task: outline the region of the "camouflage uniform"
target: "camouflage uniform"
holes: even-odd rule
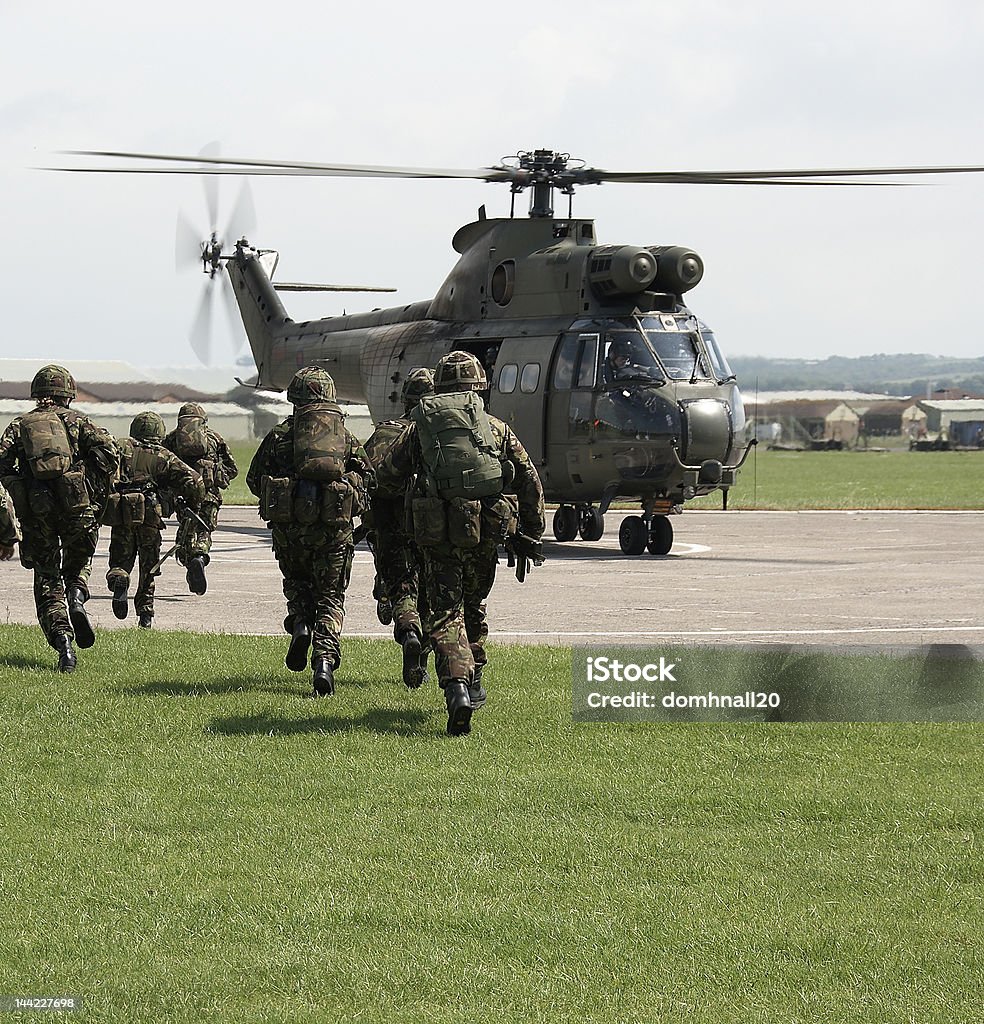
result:
[[[308,642],[311,646],[311,661],[316,695],[328,695],[334,691],[333,672],[341,662],[340,639],[344,617],[344,595],[349,582],[354,553],[351,515],[346,522],[330,526],[320,519],[305,526],[298,522],[268,522],[272,532],[273,549],[283,576],[283,591],[288,605],[284,629],[293,636],[286,661],[290,669],[300,672],[305,666]],[[290,480],[295,492],[302,483],[295,467],[294,415],[274,427],[263,439],[251,463],[246,480],[249,491],[261,498],[261,516],[265,481],[271,479]],[[344,480],[353,499],[354,515],[367,506],[367,492],[374,482],[371,466],[363,446],[344,429]],[[323,370],[308,367],[297,372],[288,389],[287,395],[297,409],[308,401],[333,401],[335,392],[330,376]],[[324,500],[324,484],[315,484],[313,490],[319,502]],[[304,390],[310,386],[312,393],[309,397]]]
[[[127,613],[126,594],[135,562],[139,561],[138,588],[133,598],[141,627],[150,628],[154,612],[155,577],[160,574],[159,568],[151,571],[160,559],[162,532],[164,528],[162,500],[168,500],[167,491],[177,492],[195,509],[206,495],[201,476],[161,445],[166,431],[163,421],[156,413],[148,412],[138,415],[130,425],[130,438],[121,441],[121,479],[116,489],[123,494],[141,491],[144,496],[144,519],[139,525],[116,525],[112,527],[109,555],[109,570],[106,577],[109,589],[114,592],[113,609],[118,618],[125,618]],[[134,460],[137,454],[136,474]]]
[[[424,586],[428,605],[424,625],[435,651],[439,681],[449,700],[449,733],[468,732],[468,717],[456,725],[452,711],[451,684],[464,684],[469,690],[473,708],[480,707],[486,697],[480,681],[487,658],[485,643],[487,635],[486,601],[494,582],[497,563],[497,549],[508,527],[507,516],[503,511],[503,495],[482,498],[481,534],[478,545],[464,549],[446,541],[437,546],[421,546]],[[508,506],[518,508],[519,532],[539,541],[545,525],[543,491],[536,469],[518,438],[504,422],[488,416],[500,462],[512,466],[512,481],[507,490],[516,497]],[[426,475],[416,424],[412,423],[390,447],[378,471],[379,487],[393,492],[415,478],[420,488]],[[477,360],[465,353],[454,352],[440,361],[434,375],[437,391],[467,390],[466,385],[449,387],[442,384],[442,363],[454,367],[474,359],[475,381],[485,386],[485,374]]]
[[[12,496],[23,533],[20,555],[23,566],[34,570],[34,594],[39,623],[50,645],[60,653],[59,669],[72,672],[76,660],[70,644],[77,639],[80,647],[91,646],[95,638],[83,606],[89,595],[87,583],[98,538],[98,527],[104,505],[118,469],[118,450],[112,436],[85,416],[67,408],[77,392],[70,372],[59,366],[45,366],[32,381],[32,397],[39,399],[37,410],[52,409],[65,426],[72,455],[72,473],[81,472],[85,494],[75,493],[76,510],[69,512],[65,477],[44,481],[35,478],[29,464],[22,434],[22,416],[13,421],[0,438],[0,477]]]
[[[20,538],[9,502],[7,493],[2,484],[0,484],[0,560],[7,560],[13,557],[14,547]]]
[[[205,430],[208,453],[200,458],[184,457],[178,449],[177,430],[168,433],[163,442],[164,447],[174,453],[201,476],[206,490],[206,496],[198,512],[201,523],[189,515],[180,521],[178,529],[176,557],[180,564],[188,566],[197,558],[201,558],[203,566],[209,564],[212,533],[216,527],[219,509],[223,503],[221,493],[238,474],[238,469],[227,443],[219,434],[206,426]],[[187,415],[198,416],[207,421],[205,410],[198,403],[186,403],[179,409],[179,417]]]
[[[394,624],[394,638],[404,649],[404,683],[413,688],[422,685],[426,672],[427,653],[421,619],[425,612],[425,597],[419,585],[421,556],[407,527],[405,494],[402,489],[392,493],[377,488],[373,496],[369,520],[371,527],[367,538],[374,557],[376,572],[374,595],[382,608],[388,609]],[[404,382],[402,394],[406,415],[403,419],[380,422],[364,446],[375,470],[379,468],[388,450],[410,423],[409,414],[423,395],[433,393],[433,376],[430,370],[418,369],[411,372]],[[384,625],[389,622],[384,613],[376,612]]]

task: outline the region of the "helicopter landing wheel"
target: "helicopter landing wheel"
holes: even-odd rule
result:
[[[556,511],[553,518],[553,533],[557,541],[570,541],[575,539],[578,533],[578,513],[572,506],[561,505]]]
[[[665,516],[654,516],[651,521],[647,545],[649,552],[654,555],[665,555],[670,552],[673,542],[673,529],[670,520]]]
[[[642,517],[633,515],[625,518],[622,522],[619,532],[619,541],[622,552],[628,555],[640,555],[646,550],[648,538],[648,530],[645,522]]]
[[[578,532],[582,540],[591,542],[600,540],[604,533],[605,526],[604,517],[598,508],[593,506],[588,506],[580,511]]]

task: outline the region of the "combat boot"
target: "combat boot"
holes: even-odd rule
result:
[[[71,638],[66,634],[60,634],[54,638],[53,646],[59,657],[58,665],[57,667],[59,672],[67,674],[74,672],[77,664],[77,658],[72,646]]]
[[[335,689],[333,667],[329,658],[317,656],[312,659],[313,677],[313,696],[318,697],[324,697],[333,696]]]
[[[190,592],[197,595],[202,595],[206,593],[207,587],[207,582],[205,574],[205,562],[203,556],[199,555],[189,560],[187,564],[186,579]]]
[[[79,648],[84,649],[91,648],[95,642],[95,637],[93,629],[84,607],[87,597],[81,588],[73,587],[68,590],[67,596],[69,617],[75,634],[75,639]]]
[[[147,611],[143,611],[139,613],[139,627],[143,629],[151,629],[153,625],[153,612]]]
[[[308,652],[311,641],[311,630],[308,624],[298,617],[296,617],[293,624],[292,637],[285,659],[285,664],[288,669],[295,672],[301,672],[306,668]]]
[[[426,663],[427,653],[423,646],[421,637],[413,627],[407,629],[402,638],[403,664],[402,674],[404,684],[410,689],[415,689],[420,687],[424,681],[426,674]]]
[[[121,620],[126,619],[128,615],[128,591],[129,585],[128,581],[121,580],[117,580],[113,585],[112,609],[115,616]]]
[[[384,626],[391,624],[393,620],[393,608],[388,598],[382,598],[377,600],[377,607],[376,611],[378,620]]]
[[[470,733],[470,721],[472,714],[472,706],[466,682],[462,680],[450,680],[445,687],[445,696],[448,713],[447,732],[451,737]]]
[[[483,707],[487,700],[487,692],[482,684],[482,679],[483,671],[485,666],[476,664],[472,681],[468,686],[469,696],[473,710],[477,710]]]

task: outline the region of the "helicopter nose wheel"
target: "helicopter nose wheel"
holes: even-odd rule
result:
[[[662,515],[644,516],[631,515],[623,519],[619,532],[619,541],[622,552],[628,555],[640,555],[647,550],[654,555],[667,555],[673,544],[673,528],[668,518]]]

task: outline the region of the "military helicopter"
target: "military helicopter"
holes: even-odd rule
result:
[[[721,489],[724,503],[755,440],[743,447],[744,409],[736,380],[712,330],[686,304],[683,297],[701,281],[704,266],[699,254],[683,246],[600,243],[592,220],[573,217],[573,196],[577,186],[615,182],[808,185],[883,185],[871,176],[980,172],[983,167],[941,167],[709,172],[612,172],[590,167],[566,153],[540,149],[520,152],[489,168],[463,170],[324,164],[100,151],[72,151],[77,156],[162,162],[172,166],[56,168],[105,172],[414,178],[468,178],[510,185],[510,217],[489,218],[483,205],[476,220],[458,229],[451,243],[461,256],[434,298],[402,306],[303,322],[291,320],[277,292],[329,287],[273,283],[280,254],[253,246],[244,236],[226,253],[215,234],[200,245],[203,268],[211,277],[223,265],[232,285],[258,371],[255,387],[282,391],[298,367],[318,364],[332,373],[340,400],[368,404],[375,422],[401,415],[400,384],[414,367],[431,367],[450,350],[465,350],[480,358],[490,381],[488,408],[516,431],[540,471],[547,500],[559,504],[552,521],[555,539],[597,541],[604,535],[606,513],[615,499],[639,500],[642,514],[624,517],[619,530],[620,550],[629,555],[670,553],[674,536],[669,514],[695,497]],[[515,196],[530,190],[528,218],[515,218]],[[568,198],[567,217],[554,214],[556,192]]]

